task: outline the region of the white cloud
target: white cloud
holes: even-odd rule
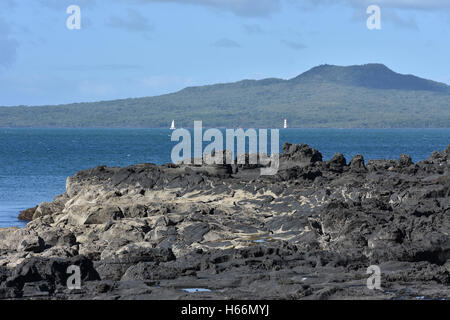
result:
[[[437,9],[450,8],[450,2],[447,0],[379,0],[375,2],[381,6],[384,6],[396,8],[419,9],[426,9],[433,10]],[[371,0],[352,0],[356,2],[361,2],[366,5],[373,4],[374,0],[370,1]]]
[[[450,0],[305,0],[311,5],[324,5],[322,4],[330,5],[338,3],[350,5],[354,7],[366,7],[375,4],[383,7],[401,9],[433,10],[437,10],[450,9]]]
[[[78,5],[83,8],[89,7],[95,4],[96,0],[38,0],[38,4],[41,6],[52,9],[57,10],[62,10],[66,8],[70,5]]]
[[[134,32],[150,32],[153,28],[148,19],[135,9],[129,9],[125,18],[117,16],[110,17],[109,26]]]
[[[240,16],[268,16],[275,12],[279,10],[282,0],[134,0],[135,3],[141,3],[139,4],[155,2],[174,3],[205,6],[232,12],[233,13]],[[122,1],[127,1],[125,0],[119,0]]]

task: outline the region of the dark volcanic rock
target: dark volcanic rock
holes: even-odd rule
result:
[[[434,299],[450,298],[450,147],[442,152],[435,152],[427,159],[414,165],[409,156],[403,155],[397,160],[369,160],[366,165],[362,155],[355,155],[348,164],[342,153],[323,163],[321,153],[307,146],[285,143],[278,172],[273,176],[260,176],[260,165],[241,164],[222,165],[144,164],[122,168],[99,167],[79,172],[67,180],[67,191],[50,203],[43,203],[25,215],[34,219],[24,228],[0,229],[0,298],[90,299],[94,298],[117,299],[332,299],[338,298],[415,299],[419,297]],[[382,290],[370,290],[366,287],[367,267],[378,264],[382,273]],[[82,289],[73,291],[66,287],[69,265],[79,265],[82,272]],[[206,288],[212,290],[207,293],[185,293],[182,288]]]
[[[356,173],[362,173],[367,172],[367,169],[365,165],[363,156],[361,155],[355,155],[351,160],[349,165],[350,169],[351,172]]]
[[[413,163],[411,157],[407,155],[403,154],[401,154],[399,160],[399,165],[402,167],[408,167],[412,165]]]
[[[306,166],[318,162],[322,161],[322,154],[318,150],[314,149],[309,146],[305,144],[299,145],[295,144],[291,144],[286,142],[283,146],[282,150],[283,152],[281,158],[281,164],[289,165]]]
[[[328,169],[333,172],[342,173],[347,165],[346,159],[345,158],[343,154],[339,153],[338,153],[334,155],[332,159],[326,162]]]
[[[36,207],[27,209],[20,212],[18,219],[24,221],[31,221],[35,212],[38,207],[37,205]]]
[[[70,275],[67,271],[70,265],[75,265],[80,267],[82,281],[90,281],[99,280],[99,277],[90,260],[82,256],[78,256],[69,259],[43,258],[33,257],[21,263],[10,272],[10,276],[0,284],[0,288],[14,288],[13,292],[15,292],[17,297],[21,297],[26,291],[25,287],[27,286],[28,290],[37,291],[44,291],[49,294],[53,293],[57,287],[65,287],[68,279]]]
[[[31,236],[26,239],[22,240],[18,248],[19,251],[31,252],[38,253],[42,252],[45,248],[45,243],[43,239],[41,237],[37,236],[31,237]]]

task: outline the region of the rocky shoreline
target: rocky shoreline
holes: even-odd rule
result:
[[[82,171],[67,179],[66,192],[49,203],[45,203],[21,213],[21,219],[32,220],[24,229],[15,228],[0,229],[0,299],[450,299],[450,146],[442,152],[434,152],[428,159],[415,164],[404,154],[397,160],[370,160],[366,163],[360,154],[347,162],[342,154],[336,154],[330,161],[323,161],[320,152],[307,146],[285,143],[280,160],[280,171],[274,176],[260,176],[258,165],[224,165],[206,166],[141,164],[124,168],[109,168],[104,166]],[[381,290],[367,289],[367,267],[377,264],[381,271]],[[80,289],[69,290],[67,268],[72,265],[80,266],[82,285]]]

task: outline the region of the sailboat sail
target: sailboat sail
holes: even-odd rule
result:
[[[173,130],[175,130],[175,123],[173,119],[170,129]]]

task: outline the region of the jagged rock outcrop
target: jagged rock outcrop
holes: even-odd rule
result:
[[[33,219],[25,229],[0,229],[0,299],[25,298],[88,299],[93,297],[108,298],[200,298],[280,299],[375,298],[450,298],[450,147],[443,152],[435,152],[427,159],[415,164],[404,154],[397,160],[369,160],[366,164],[362,155],[356,155],[348,162],[341,153],[324,163],[321,153],[305,145],[284,144],[279,170],[275,176],[258,176],[259,165],[217,165],[211,166],[142,164],[125,168],[109,168],[104,166],[82,171],[67,179],[66,192],[50,203],[43,203],[26,214]],[[367,266],[380,265],[382,273],[382,290],[369,290],[366,286]],[[65,270],[70,265],[81,266],[83,287],[79,290],[69,290],[65,284],[69,275]],[[208,288],[211,292],[189,293],[182,290],[188,288]]]
[[[29,221],[33,220],[33,216],[35,212],[38,207],[37,205],[36,207],[27,209],[20,212],[18,219],[22,221]]]

